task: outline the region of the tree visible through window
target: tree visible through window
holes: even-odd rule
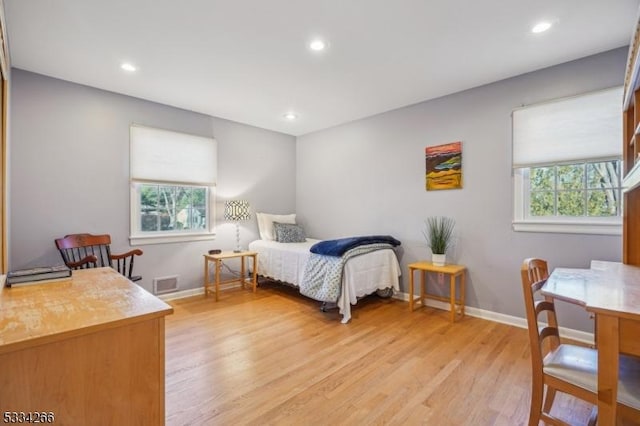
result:
[[[579,163],[539,167],[533,167],[529,169],[529,207],[528,212],[530,217],[567,216],[572,217],[586,216],[591,217],[610,217],[619,215],[621,194],[620,183],[620,160]]]
[[[183,230],[201,230],[206,228],[207,206],[207,188],[203,187],[150,184],[139,184],[140,217],[140,231],[149,232]]]

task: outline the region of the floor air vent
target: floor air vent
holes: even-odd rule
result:
[[[159,277],[153,279],[153,290],[156,295],[172,292],[178,290],[178,276]]]

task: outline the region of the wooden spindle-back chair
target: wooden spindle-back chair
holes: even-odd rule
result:
[[[550,414],[557,390],[572,395],[597,406],[597,349],[561,343],[554,301],[548,297],[536,299],[536,295],[542,288],[549,276],[547,262],[541,259],[531,258],[524,261],[521,268],[521,275],[531,350],[532,372],[532,387],[529,426],[537,426],[540,420],[548,424],[563,425],[568,424]],[[635,424],[640,424],[640,359],[620,355],[620,364],[618,394],[618,412],[620,416],[630,420]],[[546,324],[539,324],[539,315],[546,312]],[[595,424],[597,413],[594,409],[589,424]],[[547,391],[543,401],[545,385]]]
[[[94,235],[85,233],[83,234],[72,234],[55,240],[56,247],[58,248],[65,264],[72,269],[80,269],[100,267],[112,267],[132,281],[139,281],[142,277],[133,275],[134,258],[143,254],[142,250],[135,249],[122,254],[112,254],[110,248],[111,240],[110,235]]]

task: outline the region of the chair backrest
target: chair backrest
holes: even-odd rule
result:
[[[111,241],[110,235],[93,235],[85,233],[83,234],[72,234],[55,240],[56,246],[60,252],[65,263],[72,269],[83,269],[87,268],[112,266],[110,245]]]
[[[140,276],[133,276],[134,258],[143,254],[142,250],[138,249],[134,249],[122,254],[112,254],[110,246],[111,240],[110,235],[93,235],[85,233],[83,234],[72,234],[55,240],[56,246],[60,252],[65,263],[69,268],[76,269],[80,269],[100,267],[112,267],[132,281],[138,281],[143,278]]]
[[[556,349],[560,344],[559,331],[553,298],[545,297],[540,300],[536,300],[536,295],[545,283],[549,275],[548,272],[547,262],[541,259],[534,258],[524,259],[521,269],[521,275],[527,320],[532,356],[532,361],[534,370],[542,374],[542,369],[544,356],[549,350]],[[540,327],[539,320],[539,315],[543,312],[547,312],[546,325]],[[543,344],[548,339],[549,343],[548,345]]]

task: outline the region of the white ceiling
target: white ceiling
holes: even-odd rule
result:
[[[607,50],[629,44],[640,0],[315,0],[19,0],[4,0],[12,66],[46,75],[294,135],[299,135]],[[319,54],[308,49],[306,44],[317,35],[329,41],[329,49]],[[555,24],[547,33],[533,34],[529,29],[540,20],[548,20]],[[126,60],[140,67],[136,73],[126,74],[119,67]],[[292,123],[282,115],[292,110],[300,116]]]

